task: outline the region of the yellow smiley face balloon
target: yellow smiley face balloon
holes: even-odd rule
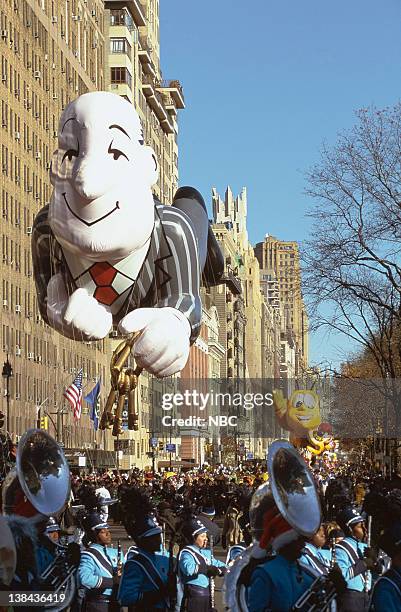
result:
[[[288,403],[287,420],[289,427],[296,431],[302,430],[307,431],[316,429],[321,422],[319,398],[317,394],[311,390],[295,390],[292,394]]]

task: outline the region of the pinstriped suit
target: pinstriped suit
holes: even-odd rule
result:
[[[113,316],[113,323],[117,324],[129,312],[139,307],[174,307],[187,317],[191,326],[191,344],[199,334],[201,320],[200,281],[200,269],[197,239],[192,223],[186,214],[177,208],[155,202],[154,215],[154,224],[149,249],[138,276],[119,312]],[[47,286],[51,277],[61,271],[63,275],[68,292],[70,296],[77,287],[68,268],[62,248],[55,238],[48,223],[48,205],[37,214],[34,222],[32,236],[32,252],[34,273],[36,284],[38,304],[43,320],[48,323],[47,310]]]

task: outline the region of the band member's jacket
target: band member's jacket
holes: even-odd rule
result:
[[[250,586],[248,590],[248,608],[249,612],[290,612],[293,606],[299,598],[311,585],[318,575],[311,567],[303,565],[298,561],[289,561],[278,553],[273,559],[267,561],[256,567],[252,575]]]
[[[82,552],[78,572],[80,585],[86,589],[85,600],[98,600],[105,601],[114,599],[113,580],[113,575],[116,573],[118,565],[118,556],[117,549],[100,545],[93,542],[89,547]],[[121,552],[120,562],[123,563],[124,557]]]
[[[185,595],[185,587],[189,585],[203,588],[208,591],[209,589],[209,579],[206,574],[207,568],[212,565],[219,568],[223,571],[227,565],[214,557],[210,549],[206,548],[200,548],[195,545],[188,545],[180,551],[178,560],[179,562],[179,572],[180,580],[184,589]]]
[[[127,551],[126,561],[124,566],[117,598],[122,606],[135,605],[135,609],[147,612],[151,610],[166,610],[170,604],[163,592],[166,588],[168,583],[169,563],[169,553],[163,549],[155,553],[149,553],[138,547],[133,546]]]
[[[331,555],[330,551],[325,549],[319,548],[311,543],[305,544],[303,555],[299,558],[302,563],[310,566],[316,570],[318,574],[323,576],[327,575],[330,569]]]
[[[330,550],[316,547],[313,543],[306,543],[305,545],[303,554],[300,558],[300,562],[305,566],[309,566],[316,572],[318,576],[328,576],[331,567],[332,554]],[[329,608],[330,612],[336,612],[337,608],[337,604],[336,601],[331,601]]]
[[[369,591],[371,584],[371,578],[370,573],[366,571],[366,566],[363,560],[367,545],[351,536],[348,536],[336,544],[336,553],[337,563],[340,568],[344,578],[347,583],[347,589],[353,590],[361,592],[365,590],[365,585]]]
[[[57,554],[57,545],[50,541],[48,537],[41,533],[38,538],[38,542],[35,551],[38,572],[39,577],[53,561]]]
[[[370,612],[379,612],[383,611],[388,612],[399,612],[401,609],[401,568],[391,568],[382,576],[375,583],[372,595],[371,603]]]

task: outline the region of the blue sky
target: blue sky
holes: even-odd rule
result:
[[[319,159],[319,150],[323,142],[334,143],[339,132],[354,125],[356,109],[372,105],[382,107],[395,104],[400,99],[401,63],[401,3],[397,0],[301,0],[249,0],[160,0],[161,64],[164,78],[179,78],[184,88],[186,107],[180,114],[180,184],[191,184],[201,191],[210,206],[212,186],[216,186],[222,195],[228,183],[237,194],[246,185],[248,192],[248,223],[250,238],[253,243],[260,241],[267,232],[284,239],[303,241],[308,235],[310,222],[304,215],[309,204],[303,193],[305,186],[304,171]],[[342,352],[351,348],[340,339],[333,336],[327,341],[318,336],[311,339],[311,362],[338,361]]]

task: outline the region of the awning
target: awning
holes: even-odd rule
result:
[[[64,448],[64,453],[68,462],[71,467],[79,467],[79,457],[86,457],[86,468],[116,468],[116,455],[115,451],[110,451],[99,449],[88,449]]]
[[[96,468],[116,468],[116,452],[98,449],[87,449],[86,452],[88,459],[89,464],[93,464]]]

